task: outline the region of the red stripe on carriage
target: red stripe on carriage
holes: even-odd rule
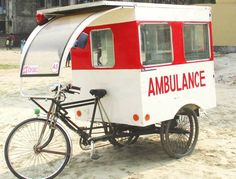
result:
[[[212,33],[212,22],[143,22],[133,21],[131,22],[119,23],[115,24],[111,24],[98,26],[94,26],[85,28],[84,32],[89,34],[89,39],[87,44],[84,49],[76,48],[71,48],[72,60],[72,69],[75,70],[83,69],[84,70],[92,70],[97,69],[95,70],[118,69],[137,69],[152,68],[156,66],[169,66],[175,64],[182,64],[186,63],[184,55],[183,29],[183,23],[209,23],[211,54],[209,60],[213,60]],[[149,66],[144,67],[141,63],[140,54],[139,30],[138,26],[142,23],[167,23],[171,26],[172,32],[173,54],[173,60],[172,64],[164,64]],[[114,46],[115,64],[112,68],[94,68],[92,65],[91,54],[90,31],[93,30],[100,30],[107,29],[111,29],[113,33],[114,42]],[[194,61],[190,63],[199,63]]]

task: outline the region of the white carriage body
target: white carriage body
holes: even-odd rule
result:
[[[81,87],[81,93],[77,98],[80,100],[91,98],[90,89],[106,89],[107,95],[101,99],[103,105],[111,123],[126,124],[136,126],[146,126],[158,123],[166,120],[173,119],[177,112],[184,106],[188,105],[194,109],[202,108],[206,109],[214,107],[216,104],[214,70],[211,25],[211,15],[210,8],[206,7],[174,5],[167,5],[136,3],[110,2],[100,2],[92,4],[89,13],[85,10],[81,14],[69,15],[75,18],[81,19],[66,44],[65,49],[61,56],[62,61],[66,59],[67,54],[76,38],[83,32],[89,35],[88,43],[85,49],[74,48],[71,50],[72,58],[73,84]],[[169,27],[171,48],[170,49],[170,61],[165,63],[149,64],[144,65],[144,58],[155,55],[153,52],[148,53],[144,49],[149,47],[142,47],[143,39],[141,29],[141,25],[166,24]],[[207,29],[208,44],[208,56],[198,59],[188,60],[185,53],[184,38],[189,38],[183,33],[185,24],[206,25]],[[114,60],[111,66],[99,66],[94,63],[94,59],[98,59],[97,55],[93,56],[92,32],[111,30],[113,43],[113,52]],[[93,106],[85,106],[77,109],[81,111],[81,115],[78,119],[87,120],[91,119]],[[41,11],[47,14],[60,13],[62,14],[69,9],[61,8],[43,11]],[[86,9],[90,5],[78,5],[68,10],[76,13],[78,8]],[[91,13],[91,9],[95,7],[104,7],[95,12]],[[98,114],[96,120],[100,120]],[[107,40],[107,49],[109,45]],[[165,53],[163,49],[161,53]]]

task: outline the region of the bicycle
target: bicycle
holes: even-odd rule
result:
[[[79,94],[80,87],[69,85],[62,87],[62,85],[57,85],[52,90],[55,94],[53,98],[37,97],[28,98],[39,107],[43,111],[48,115],[45,119],[39,117],[25,120],[16,126],[10,133],[6,141],[4,152],[7,165],[13,174],[19,178],[54,178],[61,172],[69,161],[71,154],[72,145],[68,134],[59,121],[65,124],[68,128],[77,133],[80,137],[80,147],[84,150],[91,150],[90,158],[95,159],[99,158],[95,150],[95,143],[99,141],[109,141],[113,146],[121,147],[135,143],[138,139],[140,135],[144,135],[156,133],[161,135],[161,141],[164,149],[170,157],[179,158],[188,155],[192,152],[197,142],[198,130],[198,126],[197,117],[194,111],[187,109],[183,109],[176,115],[174,119],[167,121],[161,123],[161,126],[156,125],[152,125],[145,127],[130,126],[128,125],[111,123],[107,114],[100,100],[108,93],[105,89],[94,89],[90,90],[90,94],[95,97],[88,99],[70,102],[65,102],[67,97],[66,94]],[[89,127],[81,127],[74,123],[68,115],[68,109],[85,106],[93,104],[93,111]],[[50,100],[51,104],[48,110],[39,103],[38,100]],[[95,121],[95,116],[98,109],[102,121]],[[177,140],[175,136],[185,136],[186,139]],[[189,124],[186,130],[181,124]],[[95,123],[100,124],[95,127]],[[102,133],[102,135],[96,135]],[[95,132],[97,130],[100,132]]]

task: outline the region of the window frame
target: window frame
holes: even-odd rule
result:
[[[184,58],[187,63],[202,61],[207,61],[211,59],[211,40],[210,31],[209,22],[185,22],[184,21],[182,30],[183,36],[183,46]],[[205,58],[192,60],[188,60],[185,54],[185,44],[184,33],[185,35],[184,29],[184,25],[207,25],[208,37],[208,42],[209,54],[209,58]]]
[[[148,68],[148,67],[163,66],[173,64],[174,60],[174,53],[173,36],[173,30],[171,24],[167,22],[142,22],[138,25],[139,35],[139,41],[140,57],[140,62],[142,66]],[[142,53],[142,38],[141,29],[141,25],[162,25],[165,24],[169,26],[170,30],[170,35],[171,51],[171,62],[165,63],[148,64],[147,65],[143,64]]]
[[[110,28],[104,28],[100,29],[93,29],[89,32],[90,36],[90,48],[91,64],[92,68],[97,69],[110,69],[114,68],[115,64],[116,64],[115,51],[114,35],[112,29]],[[92,32],[101,31],[108,31],[106,30],[110,30],[110,31],[112,35],[113,48],[112,50],[113,54],[113,58],[114,62],[112,66],[94,66],[93,51],[93,41]]]

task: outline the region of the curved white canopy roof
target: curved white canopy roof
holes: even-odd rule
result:
[[[42,26],[38,26],[31,34],[26,43],[24,49],[22,53],[21,77],[44,76],[58,76],[60,71],[61,62],[66,60],[70,50],[74,44],[79,35],[84,29],[87,26],[96,19],[101,16],[117,8],[114,9],[96,12],[92,12],[79,14],[75,15],[59,16],[52,20],[48,23]]]

